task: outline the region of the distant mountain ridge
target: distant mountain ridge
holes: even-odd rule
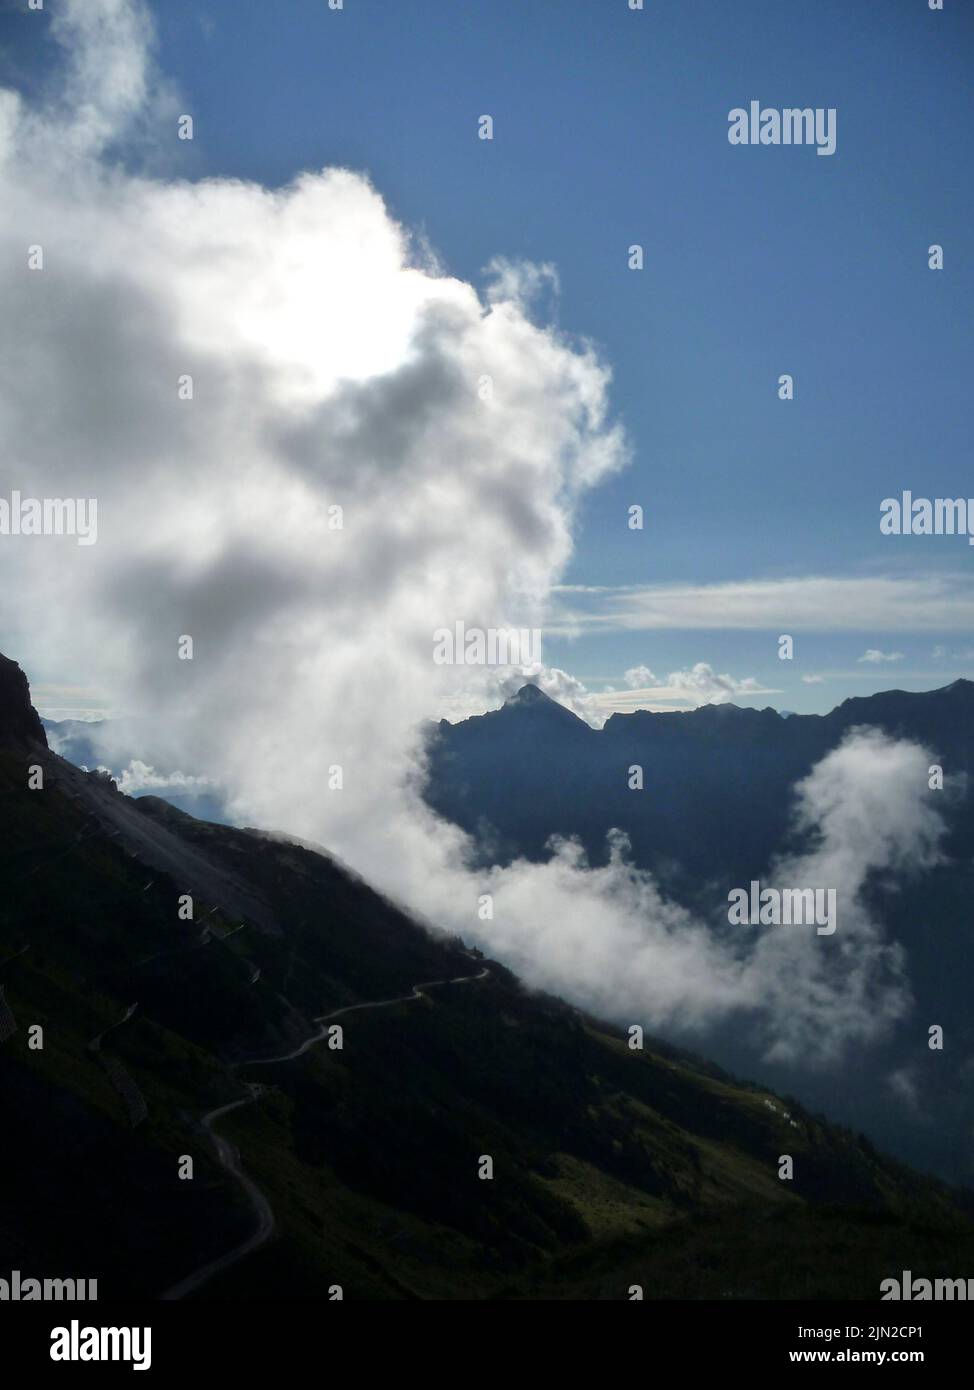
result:
[[[613,713],[599,731],[532,685],[523,687],[500,709],[453,724],[443,719],[431,727],[426,798],[435,809],[475,835],[488,823],[502,862],[520,854],[540,858],[551,833],[578,835],[594,862],[604,861],[606,832],[618,826],[630,835],[635,863],[649,869],[682,865],[686,885],[712,878],[717,868],[736,880],[755,876],[780,844],[790,789],[854,727],[866,725],[925,744],[951,774],[974,772],[974,682],[960,679],[940,689],[917,693],[894,690],[845,700],[827,715],[781,715],[774,710],[713,703],[690,711]],[[644,793],[634,797],[627,784],[628,768],[634,764],[644,768]]]

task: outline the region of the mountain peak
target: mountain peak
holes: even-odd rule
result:
[[[518,689],[516,693],[508,698],[500,709],[485,716],[488,720],[493,720],[495,716],[502,716],[502,725],[516,726],[523,720],[528,720],[531,728],[539,727],[539,722],[545,726],[565,726],[590,731],[590,726],[568,707],[550,696],[536,684],[525,684]]]
[[[505,702],[506,705],[529,705],[543,702],[554,703],[537,684],[526,684]]]
[[[17,663],[0,654],[0,743],[38,743],[46,747],[47,739],[39,717],[32,705],[27,677]]]

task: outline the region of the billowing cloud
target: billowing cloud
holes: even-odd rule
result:
[[[654,673],[643,664],[626,670],[623,678],[626,686],[632,689],[645,689],[655,687],[661,683]]]
[[[643,664],[629,669],[624,674],[625,691],[608,690],[593,696],[590,704],[604,715],[610,711],[628,712],[636,709],[665,710],[670,708],[693,709],[705,704],[731,703],[735,698],[780,693],[778,689],[766,686],[753,677],[737,678],[726,673],[718,673],[706,662],[697,662],[691,667],[670,672],[666,677],[659,677]]]
[[[133,758],[121,772],[117,779],[119,790],[128,795],[136,796],[148,793],[196,793],[212,788],[208,778],[178,772],[164,774],[140,760]]]
[[[908,1011],[911,999],[902,949],[888,942],[869,905],[869,892],[894,875],[920,872],[937,862],[943,826],[927,790],[928,751],[912,743],[894,741],[874,730],[854,730],[796,789],[795,828],[806,848],[774,866],[764,887],[835,889],[838,922],[834,935],[821,935],[809,925],[727,926],[726,909],[712,924],[696,919],[662,894],[651,877],[628,863],[624,837],[615,836],[609,865],[592,870],[577,845],[559,841],[548,865],[521,863],[485,876],[484,891],[494,894],[494,919],[484,937],[532,981],[578,999],[616,1019],[679,1031],[705,1028],[736,1014],[753,1029],[755,1044],[771,1060],[812,1065],[834,1062],[850,1045],[874,1042]]]
[[[331,842],[361,813],[381,780],[401,771],[410,729],[444,699],[492,683],[488,670],[433,665],[433,631],[456,621],[484,628],[539,624],[550,584],[570,555],[573,511],[580,494],[625,461],[624,440],[607,419],[608,372],[588,347],[530,322],[518,295],[534,293],[539,277],[504,263],[484,303],[472,287],[439,271],[362,176],[340,168],[302,175],[285,190],[214,178],[194,183],[126,174],[100,154],[156,109],[142,6],[120,0],[74,1],[60,11],[72,105],[37,113],[5,93],[1,216],[4,244],[24,251],[3,261],[5,381],[0,386],[0,429],[9,447],[8,484],[28,495],[96,496],[99,504],[99,544],[83,550],[57,538],[9,537],[2,553],[10,627],[26,635],[17,651],[37,669],[80,671],[162,728],[176,710],[190,715],[214,762],[231,765],[241,799],[281,822],[313,796],[318,775],[337,761],[348,766],[345,795],[309,813],[333,821]],[[186,633],[194,639],[194,661],[177,660],[177,640]],[[28,270],[29,245],[43,246],[44,270]],[[317,769],[296,751],[303,740],[319,752]],[[281,791],[265,806],[272,761]],[[178,385],[191,376],[193,399],[179,399]],[[26,623],[24,594],[39,621]]]
[[[784,926],[763,938],[756,953],[755,970],[766,975],[761,990],[776,1025],[768,1040],[771,1055],[793,1061],[804,1048],[841,1052],[841,1040],[875,1038],[907,1011],[910,1001],[903,948],[887,941],[872,902],[874,893],[893,890],[902,876],[920,873],[939,863],[944,826],[928,787],[928,769],[934,755],[916,743],[893,739],[873,728],[852,729],[839,747],[825,757],[797,787],[796,829],[808,847],[774,865],[773,879],[782,886],[836,889],[837,923],[834,935],[817,938],[810,954]],[[786,963],[790,958],[796,969],[790,980]]]
[[[132,140],[150,135],[177,162],[175,108],[151,68],[148,19],[137,0],[63,0],[55,33],[65,47],[64,97],[43,110],[0,92],[0,298],[0,428],[7,486],[26,495],[97,498],[98,544],[80,548],[68,537],[6,536],[0,549],[0,615],[15,657],[47,679],[68,677],[111,692],[114,705],[151,722],[154,767],[184,767],[226,789],[233,817],[324,844],[415,911],[510,961],[528,979],[618,1018],[689,1029],[744,1010],[763,1022],[768,1048],[832,1055],[851,1039],[872,1036],[903,1007],[899,963],[863,910],[853,911],[837,958],[813,935],[731,937],[692,917],[628,864],[620,838],[607,868],[590,870],[574,845],[556,845],[549,863],[473,872],[464,834],[436,820],[419,798],[422,720],[453,699],[496,699],[525,673],[435,663],[433,633],[441,627],[545,627],[551,592],[569,560],[578,499],[626,461],[626,443],[608,415],[609,373],[592,348],[530,317],[538,293],[555,289],[550,271],[500,265],[486,294],[448,275],[391,215],[366,177],[342,168],[302,174],[282,190],[236,180],[165,178],[131,158]],[[842,878],[850,903],[862,893],[864,871],[837,840],[840,826],[874,871],[912,863],[905,836],[913,820],[931,838],[934,831],[909,779],[918,750],[893,758],[906,781],[876,772],[892,751],[863,739],[813,776],[801,802],[822,838],[811,867]],[[700,665],[666,678],[689,698],[727,698],[756,688]],[[569,674],[538,667],[527,678],[583,706],[587,695]],[[869,842],[834,801],[844,786],[870,810]],[[43,270],[28,269],[28,247],[43,247]],[[810,984],[800,1009],[793,1002],[802,971]],[[494,918],[481,918],[482,895],[492,895]],[[183,637],[193,638],[192,660],[179,659]],[[146,782],[151,765],[128,772]]]

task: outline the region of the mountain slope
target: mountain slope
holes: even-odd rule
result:
[[[161,1294],[247,1242],[256,1229],[253,1201],[214,1148],[202,1116],[244,1100],[212,1122],[274,1214],[271,1238],[193,1290],[205,1296],[325,1296],[334,1284],[361,1298],[624,1297],[636,1270],[645,1269],[649,1296],[707,1290],[742,1228],[752,1233],[731,1295],[836,1296],[837,1253],[860,1238],[869,1258],[843,1274],[843,1293],[873,1298],[880,1278],[904,1264],[947,1275],[974,1255],[974,1233],[965,1198],[882,1157],[852,1134],[655,1040],[634,1052],[624,1034],[553,999],[527,992],[498,962],[473,961],[461,942],[427,933],[324,853],[280,838],[198,822],[160,801],[123,798],[106,778],[80,772],[48,750],[16,673],[0,667],[1,986],[8,1024],[0,1051],[7,1134],[31,1139],[6,1143],[0,1198],[0,1268],[98,1278],[100,1297]],[[321,1015],[366,1002],[384,1005],[342,1014],[343,1048],[303,1044],[322,1032]],[[795,1157],[794,1181],[777,1178],[782,1152]],[[812,1262],[799,1257],[811,1228],[820,1233]],[[43,769],[43,789],[28,790],[28,768]],[[484,1155],[493,1159],[493,1179],[477,1177]],[[770,1258],[784,1244],[796,1259]]]

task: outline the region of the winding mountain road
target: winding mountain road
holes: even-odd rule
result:
[[[248,1096],[213,1110],[203,1117],[202,1124],[212,1139],[218,1160],[223,1166],[241,1185],[257,1218],[257,1227],[246,1240],[234,1247],[230,1251],[199,1268],[163,1294],[162,1299],[167,1301],[178,1300],[200,1287],[216,1274],[243,1258],[268,1240],[273,1233],[276,1225],[272,1208],[263,1193],[242,1168],[239,1152],[232,1143],[215,1132],[213,1125],[221,1116],[247,1105],[258,1099],[263,1090],[261,1086],[248,1084]]]
[[[114,1023],[109,1025],[91,1040],[88,1044],[88,1051],[92,1053],[100,1052],[103,1039],[111,1032],[118,1028],[131,1019],[138,1007],[137,1002],[129,1006],[121,1018]]]
[[[214,1109],[202,1117],[201,1124],[212,1139],[218,1162],[241,1184],[257,1220],[256,1229],[249,1237],[224,1254],[200,1267],[161,1295],[162,1301],[178,1300],[195,1291],[217,1274],[229,1268],[265,1243],[275,1231],[276,1223],[273,1211],[265,1195],[243,1169],[239,1152],[232,1143],[215,1132],[214,1124],[222,1116],[255,1102],[266,1090],[261,1084],[247,1082],[247,1095],[238,1100]],[[489,976],[489,968],[485,967],[479,974],[417,984],[408,995],[345,1006],[314,1018],[314,1022],[320,1025],[318,1032],[290,1052],[235,1062],[230,1069],[291,1061],[298,1058],[327,1036],[327,1025],[333,1020],[353,1012],[387,1007],[420,999],[426,990],[447,985],[474,982]]]
[[[327,1024],[337,1018],[352,1012],[386,1007],[401,1003],[407,1003],[423,997],[424,990],[450,984],[459,984],[476,981],[488,975],[490,971],[486,968],[477,975],[416,984],[409,995],[384,1000],[370,1001],[344,1007],[314,1018],[314,1022],[322,1025],[319,1031],[291,1052],[276,1056],[235,1063],[233,1067],[259,1065],[292,1060],[302,1055],[327,1036]]]

